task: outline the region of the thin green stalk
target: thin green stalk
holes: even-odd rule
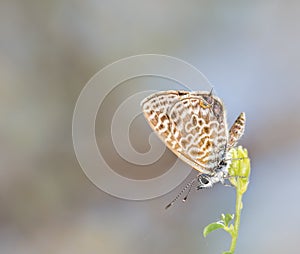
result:
[[[242,200],[243,195],[246,191],[249,183],[250,169],[250,159],[249,161],[247,150],[240,147],[236,147],[238,148],[234,148],[230,151],[232,156],[232,162],[228,170],[230,177],[229,179],[231,183],[236,189],[236,203],[235,214],[231,214],[221,215],[221,220],[210,224],[204,228],[203,232],[204,238],[211,232],[217,229],[222,228],[231,235],[232,240],[231,243],[230,250],[222,254],[232,254],[235,252],[239,230],[240,225],[241,213],[243,207]],[[231,223],[233,219],[234,219],[234,223]]]
[[[237,190],[236,197],[236,208],[235,217],[234,226],[234,230],[232,234],[232,239],[230,248],[230,252],[233,253],[234,253],[236,246],[238,235],[239,231],[240,221],[242,206],[242,198],[243,194]]]

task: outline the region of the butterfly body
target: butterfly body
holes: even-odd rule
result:
[[[222,100],[209,92],[201,91],[195,92],[170,90],[158,92],[151,95],[144,99],[141,103],[144,115],[151,127],[172,152],[173,152],[182,160],[199,172],[197,179],[198,181],[198,188],[204,188],[211,187],[218,182],[224,183],[224,179],[228,177],[228,168],[230,160],[228,151],[235,145],[244,132],[245,120],[245,114],[241,113],[229,131],[227,125],[226,114]]]

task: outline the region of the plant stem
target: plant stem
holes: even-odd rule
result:
[[[230,178],[229,179],[230,183],[235,187],[236,191],[236,201],[235,214],[221,214],[221,220],[210,224],[205,227],[203,231],[204,238],[211,232],[217,229],[222,228],[231,235],[231,242],[230,251],[223,252],[223,254],[234,254],[236,247],[237,240],[239,231],[240,223],[241,212],[243,207],[242,200],[242,196],[246,191],[249,183],[250,169],[250,160],[248,156],[247,150],[240,147],[232,148],[231,152],[232,158],[232,162],[228,170]],[[234,219],[234,223],[232,223],[233,217]]]
[[[235,251],[238,235],[240,223],[240,219],[242,207],[242,199],[243,193],[237,187],[236,196],[236,208],[235,217],[234,230],[232,233],[232,240],[230,248],[230,252],[232,253],[236,252]]]

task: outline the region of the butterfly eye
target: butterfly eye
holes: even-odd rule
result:
[[[199,180],[200,183],[201,181],[201,184],[205,185],[209,183],[209,180],[208,179],[204,177],[200,177]]]
[[[197,190],[203,189],[205,188],[212,187],[212,183],[211,183],[209,178],[207,178],[208,176],[207,177],[202,175],[203,176],[199,176],[198,181],[199,181],[199,185],[197,186]]]

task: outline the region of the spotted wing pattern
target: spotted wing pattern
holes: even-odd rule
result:
[[[230,129],[229,134],[228,146],[227,147],[228,150],[236,145],[239,139],[240,139],[244,132],[245,127],[246,117],[244,112],[242,112],[236,120]]]
[[[224,108],[222,102],[218,97],[214,96],[207,92],[168,91],[164,91],[153,94],[142,101],[142,107],[146,118],[153,129],[169,148],[181,159],[200,172],[209,174],[213,173],[221,160],[225,158],[226,149],[228,138],[227,126]]]
[[[166,91],[164,92],[159,92],[155,93],[144,99],[141,103],[143,110],[143,112],[151,127],[165,143],[170,149],[176,151],[180,150],[180,148],[173,134],[172,135],[172,130],[174,127],[169,116],[170,108],[180,99],[176,91]]]

